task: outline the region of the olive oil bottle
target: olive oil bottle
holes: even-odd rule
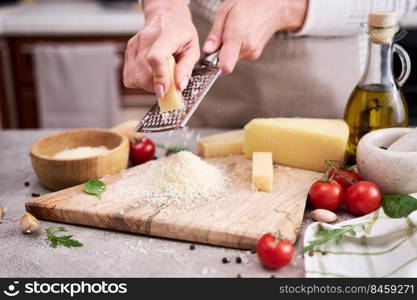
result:
[[[410,60],[404,49],[400,46],[392,42],[394,36],[398,29],[395,19],[395,14],[391,13],[370,13],[369,19],[366,29],[369,39],[368,46],[368,55],[365,70],[359,82],[352,93],[346,106],[344,118],[348,125],[350,130],[350,134],[347,148],[346,161],[352,164],[355,164],[356,150],[360,138],[367,133],[374,130],[391,127],[406,127],[408,124],[408,111],[407,104],[400,88],[404,84],[408,77],[410,72]],[[393,53],[398,54],[402,65],[402,71],[399,78],[395,79],[392,70]]]

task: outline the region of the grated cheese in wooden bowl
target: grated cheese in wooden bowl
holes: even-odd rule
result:
[[[228,181],[228,176],[224,171],[202,160],[193,153],[186,151],[181,152],[156,160],[146,163],[146,167],[138,168],[133,171],[128,171],[122,174],[122,179],[109,186],[106,192],[101,195],[103,200],[122,202],[135,206],[141,203],[148,203],[160,207],[173,202],[181,209],[188,209],[192,208],[196,205],[213,200],[217,200],[225,192]]]
[[[92,147],[88,146],[81,146],[76,148],[70,149],[66,149],[57,153],[53,155],[53,158],[64,159],[77,159],[95,156],[109,152],[110,150],[105,146]]]

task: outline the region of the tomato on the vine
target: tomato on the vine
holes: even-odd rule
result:
[[[155,146],[151,139],[149,139],[145,137],[144,137],[137,141],[130,141],[130,159],[135,165],[144,163],[152,159],[153,159],[155,152]]]
[[[367,214],[374,211],[380,207],[382,197],[381,192],[377,185],[371,182],[367,181],[360,181],[347,189],[345,195],[345,203],[349,211],[358,216]]]
[[[260,260],[265,266],[270,268],[275,269],[282,267],[290,263],[293,257],[295,250],[290,241],[273,235],[269,233],[266,233],[259,239],[256,248],[257,254]]]
[[[338,182],[330,180],[324,179],[326,180],[319,180],[313,183],[308,194],[308,198],[313,207],[317,209],[319,208],[328,210],[333,211],[337,210],[343,202],[343,198],[344,192],[342,186]]]
[[[359,174],[350,166],[346,165],[344,161],[338,160],[325,160],[325,162],[329,167],[329,168],[326,174],[327,178],[333,179],[341,185],[344,190],[345,190],[352,185],[357,182],[361,180]]]
[[[347,169],[341,168],[337,168],[339,169],[334,169],[329,172],[329,177],[340,184],[345,191],[348,188],[352,185],[361,180],[361,179],[358,173],[354,171]]]

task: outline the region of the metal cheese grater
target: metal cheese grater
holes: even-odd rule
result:
[[[184,127],[215,81],[221,73],[221,69],[217,67],[218,59],[218,51],[201,59],[193,70],[191,78],[187,86],[183,91],[184,105],[182,109],[166,112],[160,112],[159,105],[155,104],[139,123],[135,129],[138,132],[158,132],[171,130]]]

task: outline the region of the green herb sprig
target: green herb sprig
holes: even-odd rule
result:
[[[47,235],[47,239],[51,242],[50,246],[54,248],[55,248],[59,245],[61,245],[69,248],[74,247],[82,247],[83,245],[82,243],[76,240],[72,239],[73,236],[71,235],[57,236],[56,233],[59,232],[68,232],[66,231],[68,230],[63,227],[57,227],[53,226],[45,229],[45,231]]]
[[[336,229],[327,229],[320,225],[318,230],[315,235],[318,239],[311,241],[309,241],[309,245],[303,248],[303,254],[309,251],[313,251],[319,246],[325,244],[333,239],[337,245],[342,239],[345,234],[349,234],[354,237],[356,234],[355,227],[362,227],[364,230],[364,224],[355,224],[353,225],[346,225]]]
[[[91,179],[85,183],[83,187],[83,191],[88,194],[95,195],[99,197],[100,199],[100,195],[105,191],[106,185],[105,183],[97,179]]]

